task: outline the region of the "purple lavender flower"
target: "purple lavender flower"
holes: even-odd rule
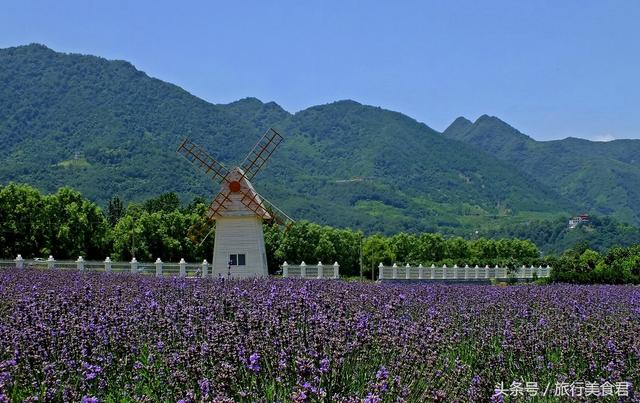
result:
[[[255,352],[250,355],[249,359],[249,363],[247,367],[247,368],[256,373],[260,371],[261,369],[259,362],[260,358],[260,354],[256,352]]]
[[[27,401],[107,399],[117,395],[124,400],[183,401],[260,401],[268,393],[273,401],[404,401],[419,396],[428,401],[501,401],[491,386],[504,382],[507,390],[512,380],[617,381],[636,379],[640,349],[636,339],[640,329],[640,292],[636,287],[559,285],[503,287],[442,285],[370,284],[356,282],[280,280],[271,279],[239,281],[198,280],[62,271],[0,269],[0,372],[0,392],[5,400],[17,395]],[[162,387],[148,388],[149,382]]]
[[[199,380],[198,383],[201,392],[203,396],[207,397],[209,395],[210,389],[210,383],[208,379],[206,378]]]
[[[378,403],[382,402],[382,399],[378,396],[370,392],[369,392],[365,398],[364,401],[364,403]]]
[[[325,373],[329,372],[329,364],[330,362],[328,358],[322,358],[324,359],[320,360],[320,367],[319,369],[321,373]]]
[[[384,366],[377,371],[376,375],[376,379],[380,381],[380,380],[384,380],[388,379],[389,375],[389,373]]]

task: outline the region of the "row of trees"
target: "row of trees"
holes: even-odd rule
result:
[[[105,255],[117,260],[129,260],[134,256],[141,261],[151,261],[158,257],[166,261],[210,259],[214,240],[214,229],[202,244],[195,243],[186,235],[192,226],[205,224],[202,218],[207,206],[203,199],[196,199],[187,205],[182,205],[176,193],[168,193],[139,204],[132,203],[127,206],[116,196],[110,201],[105,212],[74,190],[63,188],[53,195],[44,195],[29,185],[10,184],[0,188],[0,255],[7,258],[21,253],[25,258],[52,255],[59,259],[75,258],[81,255],[88,259],[104,259]],[[553,267],[553,280],[568,282],[640,282],[640,245],[627,248],[616,247],[601,255],[583,243],[559,256],[542,257],[536,245],[529,240],[513,239],[481,239],[468,240],[458,237],[446,238],[439,234],[428,233],[416,234],[399,233],[390,237],[375,235],[365,236],[362,232],[319,225],[306,221],[299,221],[287,227],[269,224],[264,225],[265,240],[270,271],[274,272],[283,261],[314,264],[319,260],[328,264],[339,261],[342,274],[357,276],[362,266],[364,275],[370,277],[379,263],[457,265],[504,265],[509,266],[549,264]]]
[[[175,261],[181,258],[196,261],[209,257],[213,248],[213,231],[201,245],[193,242],[187,235],[189,228],[196,224],[202,225],[206,202],[198,198],[184,207],[175,193],[168,193],[139,204],[132,203],[127,206],[117,197],[111,199],[104,214],[98,206],[83,198],[81,194],[68,188],[63,188],[53,195],[44,195],[29,185],[10,184],[0,188],[0,215],[2,222],[0,237],[0,253],[6,257],[18,254],[28,257],[53,255],[58,259],[75,258],[81,255],[88,259],[102,259],[109,254],[113,259],[128,260],[135,256],[138,260],[147,261],[160,257],[166,261]],[[342,272],[351,275],[359,274],[361,261],[366,275],[370,275],[374,267],[380,263],[419,264],[499,264],[503,265],[534,264],[540,260],[540,253],[533,243],[516,239],[481,239],[468,241],[461,238],[445,238],[438,234],[424,234],[418,235],[402,233],[389,237],[378,235],[365,236],[362,232],[319,225],[305,221],[299,221],[285,228],[277,225],[265,224],[264,231],[270,269],[275,271],[283,261],[315,263],[319,260],[328,263],[339,261]]]
[[[111,232],[110,227],[101,209],[84,198],[77,192],[67,188],[63,188],[53,195],[43,195],[35,188],[25,185],[10,184],[0,188],[0,256],[7,257],[20,253],[24,256],[38,256],[51,254],[57,256],[66,257],[82,255],[94,257],[103,256],[105,251],[110,249]]]
[[[558,257],[552,257],[548,260],[553,265],[552,280],[559,282],[620,284],[627,283],[640,284],[640,244],[627,247],[612,247],[602,254],[590,248],[587,243],[580,243]]]

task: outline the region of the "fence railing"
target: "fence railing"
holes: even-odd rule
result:
[[[451,267],[444,265],[440,267],[433,265],[429,267],[417,266],[399,266],[395,264],[392,266],[385,266],[381,263],[378,267],[379,275],[379,280],[463,280],[471,281],[474,280],[489,280],[496,279],[500,280],[513,279],[525,279],[544,278],[550,276],[551,267],[547,266],[529,267],[523,266],[516,269],[512,269],[497,266],[491,267],[487,266],[481,267],[477,265],[473,267],[466,266],[462,267],[455,265]]]
[[[47,259],[23,259],[21,255],[17,255],[16,259],[11,260],[5,259],[0,259],[0,266],[14,266],[19,269],[27,267],[42,269],[74,270],[83,271],[100,271],[110,273],[120,273],[125,272],[160,276],[201,277],[208,277],[211,273],[211,265],[205,260],[201,263],[188,263],[182,258],[179,263],[163,262],[159,258],[154,262],[139,262],[134,258],[129,262],[122,262],[112,261],[109,256],[103,261],[87,261],[81,256],[76,260],[56,260],[51,256]]]
[[[47,259],[24,259],[19,255],[14,260],[0,259],[0,266],[14,266],[19,269],[27,267],[42,269],[52,269],[86,271],[100,271],[109,273],[116,272],[125,272],[152,275],[159,277],[166,276],[193,277],[211,277],[213,272],[212,267],[205,259],[202,263],[189,263],[182,259],[178,263],[164,262],[159,258],[154,262],[139,262],[134,258],[129,262],[122,262],[112,261],[109,256],[103,261],[87,261],[81,256],[76,260],[56,260],[51,256]],[[299,265],[290,265],[285,261],[281,267],[283,277],[311,279],[339,279],[339,265],[336,261],[333,265],[324,265],[320,262],[316,265],[307,266],[304,261]]]
[[[307,265],[304,261],[297,265],[290,265],[285,261],[281,266],[283,278],[324,279],[339,279],[339,265],[337,261],[332,265],[323,265],[321,261],[316,265]]]

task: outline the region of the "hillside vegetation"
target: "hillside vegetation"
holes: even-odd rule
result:
[[[575,207],[548,187],[474,147],[446,137],[405,115],[348,100],[312,107],[292,115],[275,104],[249,98],[225,105],[214,105],[193,96],[178,87],[149,77],[125,61],[109,61],[98,57],[57,53],[39,44],[0,50],[0,151],[0,183],[17,182],[32,184],[50,193],[62,186],[72,186],[103,207],[114,194],[127,202],[141,200],[165,192],[176,191],[184,201],[196,196],[212,197],[219,189],[174,152],[183,137],[190,136],[226,164],[240,161],[267,127],[273,126],[283,133],[286,140],[254,182],[257,190],[296,219],[307,219],[323,224],[361,229],[367,232],[434,231],[461,233],[474,229],[490,229],[505,223],[551,218],[570,213]]]
[[[322,225],[304,220],[291,224],[286,228],[268,223],[263,225],[269,270],[274,274],[283,262],[339,262],[342,275],[359,276],[361,255],[365,275],[370,278],[378,264],[444,265],[506,265],[510,267],[544,263],[542,259],[556,263],[549,254],[559,255],[569,249],[568,259],[561,265],[571,268],[584,266],[574,260],[588,248],[593,253],[606,252],[607,248],[640,244],[640,230],[617,223],[610,219],[594,217],[590,222],[568,231],[564,222],[537,222],[524,226],[510,226],[503,230],[467,238],[431,233],[396,233],[390,236],[366,235],[359,231]],[[107,255],[116,260],[129,260],[134,256],[140,261],[153,261],[159,257],[165,261],[177,261],[182,258],[192,262],[211,257],[215,235],[211,233],[202,243],[194,242],[186,235],[190,227],[202,220],[202,214],[207,205],[200,198],[183,205],[175,193],[166,193],[139,203],[132,203],[127,206],[117,197],[111,199],[105,212],[73,189],[61,188],[54,194],[43,194],[31,186],[11,184],[0,188],[0,215],[2,222],[0,229],[0,258],[13,258],[19,253],[25,258],[54,256],[58,259],[76,259],[78,255],[90,260],[103,260]],[[622,276],[608,276],[609,281],[618,281]]]
[[[574,138],[552,141],[536,141],[497,118],[484,115],[473,123],[463,118],[457,119],[443,134],[448,138],[463,141],[518,167],[522,171],[549,187],[586,211],[612,216],[637,226],[640,222],[640,140],[618,140],[607,142],[597,142]]]

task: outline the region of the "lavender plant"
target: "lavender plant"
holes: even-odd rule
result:
[[[640,288],[630,286],[585,286],[567,285],[502,287],[438,285],[401,285],[332,281],[271,280],[239,281],[195,280],[55,271],[0,269],[0,401],[322,401],[487,401],[496,397],[496,384],[533,381],[541,384],[562,381],[626,382],[640,384]]]

